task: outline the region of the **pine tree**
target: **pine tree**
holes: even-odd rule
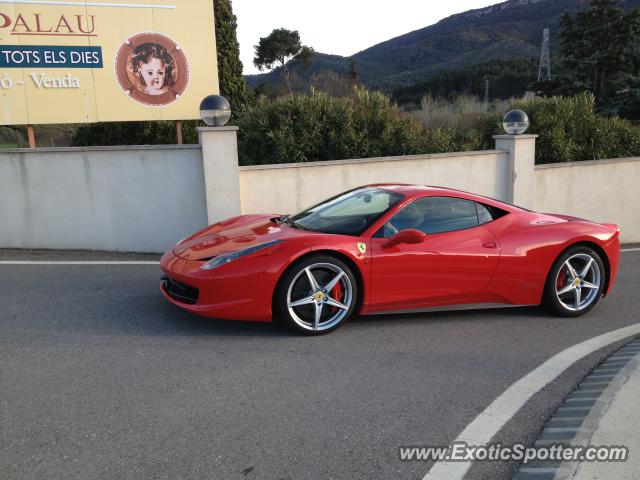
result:
[[[607,114],[615,114],[623,107],[637,85],[638,67],[640,63],[640,51],[637,46],[640,41],[640,13],[638,9],[625,13],[618,6],[620,0],[591,0],[589,9],[577,13],[574,19],[566,12],[561,20],[562,31],[560,36],[562,61],[561,70],[554,93],[570,95],[587,90],[594,94],[600,111]]]
[[[258,45],[255,46],[254,64],[259,70],[279,68],[283,80],[289,93],[291,93],[291,82],[288,62],[293,59],[301,61],[304,69],[309,68],[314,59],[315,51],[310,47],[301,44],[300,36],[298,30],[289,30],[285,28],[279,28],[273,30],[268,36],[260,38]]]
[[[243,111],[249,100],[249,91],[243,76],[243,66],[239,54],[239,45],[236,34],[237,20],[233,12],[231,0],[214,0],[215,29],[217,53],[218,73],[220,88],[220,94],[229,100],[233,111],[238,112]]]

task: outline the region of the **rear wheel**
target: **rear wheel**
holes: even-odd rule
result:
[[[312,255],[295,264],[285,273],[278,285],[274,298],[274,313],[291,328],[299,332],[309,335],[315,335],[327,333],[335,329],[347,320],[353,312],[358,294],[356,281],[351,270],[345,263],[334,257],[326,255]]]
[[[605,268],[599,255],[591,248],[584,246],[579,246],[568,249],[556,260],[547,279],[543,300],[543,306],[552,313],[567,317],[576,317],[582,315],[592,309],[598,301],[602,294],[605,280]]]

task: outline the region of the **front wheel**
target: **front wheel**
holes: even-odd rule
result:
[[[345,263],[334,257],[325,255],[313,255],[302,260],[293,265],[284,275],[279,283],[274,296],[274,313],[290,327],[298,332],[310,335],[315,335],[327,333],[335,329],[347,320],[351,315],[355,307],[358,293],[356,280],[351,270]]]
[[[553,265],[546,282],[543,302],[543,306],[553,313],[567,317],[576,317],[584,314],[593,308],[601,296],[603,291],[605,279],[605,271],[603,263],[599,255],[591,248],[584,246],[572,247],[562,254]]]

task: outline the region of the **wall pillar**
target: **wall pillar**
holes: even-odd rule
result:
[[[506,171],[504,177],[506,180],[504,200],[510,203],[526,208],[533,208],[535,181],[534,171],[535,161],[535,146],[537,135],[528,135],[496,135],[492,137],[495,139],[495,148],[498,150],[504,150],[508,151],[508,160],[505,167]]]
[[[238,163],[237,135],[238,127],[229,126],[227,127],[204,127],[198,128],[199,140],[201,146],[203,164],[208,224],[212,224],[230,217],[241,215]]]

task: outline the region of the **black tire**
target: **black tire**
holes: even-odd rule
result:
[[[273,303],[274,320],[279,320],[296,332],[308,335],[319,335],[329,333],[337,328],[349,319],[356,307],[358,296],[358,284],[350,267],[338,258],[327,254],[315,254],[302,258],[287,269],[279,281],[274,294]],[[316,282],[320,288],[313,291],[306,269],[310,270]],[[335,277],[339,277],[335,286],[329,291],[324,291],[324,287],[331,284]],[[292,302],[308,302],[297,306],[289,307],[289,294]],[[318,321],[317,328],[315,323],[317,308],[321,309]],[[341,307],[326,302],[331,301],[340,303]],[[332,295],[340,295],[340,298],[333,298]]]
[[[577,317],[585,314],[594,307],[602,295],[607,274],[602,260],[596,251],[587,246],[576,246],[568,249],[559,256],[554,263],[548,275],[545,285],[542,303],[543,307],[552,314],[564,317]],[[566,264],[568,260],[578,278],[577,284]],[[580,278],[587,267],[588,259],[592,259],[591,267],[584,278]],[[560,293],[566,288],[571,288],[566,293]],[[579,292],[579,296],[575,294],[577,289]],[[592,288],[596,283],[598,288]],[[591,285],[588,289],[585,285]]]

